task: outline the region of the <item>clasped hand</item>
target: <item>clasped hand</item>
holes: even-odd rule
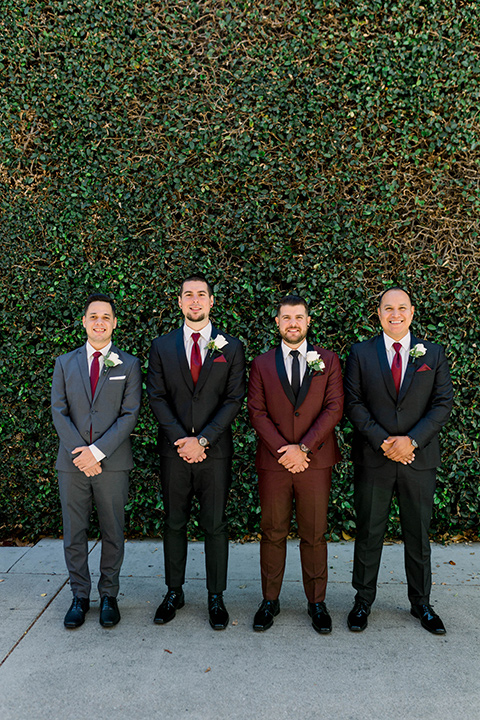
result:
[[[409,437],[407,436],[390,436],[382,443],[381,447],[384,452],[384,455],[393,461],[402,463],[403,465],[411,464],[415,458],[414,448]]]
[[[294,444],[292,445],[286,445],[279,448],[277,452],[282,454],[278,461],[279,463],[293,474],[301,472],[308,468],[308,465],[310,461],[306,453],[301,450],[298,444]]]
[[[102,471],[101,464],[96,459],[88,446],[78,446],[72,452],[72,454],[80,453],[73,461],[74,465],[88,477],[91,477],[100,474]]]
[[[177,448],[177,452],[182,459],[191,464],[201,462],[206,459],[205,449],[201,446],[196,437],[185,437],[177,440],[174,444]]]

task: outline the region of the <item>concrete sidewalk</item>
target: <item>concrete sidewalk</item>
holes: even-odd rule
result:
[[[207,616],[203,543],[190,543],[185,606],[168,626],[153,625],[153,615],[164,594],[162,543],[150,540],[127,542],[119,602],[123,621],[113,629],[103,629],[98,622],[98,598],[95,591],[85,625],[71,632],[63,628],[63,617],[71,602],[61,540],[43,540],[33,547],[0,549],[0,720],[90,720],[94,717],[136,720],[159,718],[198,720],[289,720],[296,717],[302,720],[424,720],[452,717],[480,720],[480,543],[433,547],[433,603],[447,627],[447,636],[433,637],[410,615],[403,566],[403,545],[391,545],[384,548],[378,595],[365,633],[355,634],[348,631],[345,618],[354,601],[351,580],[353,543],[329,543],[329,579],[327,602],[333,621],[332,635],[320,636],[311,628],[301,581],[298,542],[289,542],[286,576],[281,597],[281,612],[269,632],[253,633],[252,617],[261,599],[258,544],[231,544],[228,588],[225,597],[231,623],[225,632],[213,632]],[[91,565],[96,583],[100,546],[92,542]]]

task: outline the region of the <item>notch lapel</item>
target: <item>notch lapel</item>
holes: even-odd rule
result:
[[[177,334],[175,338],[178,362],[178,365],[186,383],[193,394],[195,388],[186,355],[184,341],[183,330],[183,326],[177,330]]]
[[[85,345],[77,350],[77,359],[79,367],[79,371],[84,387],[86,394],[90,402],[92,402],[91,386],[90,382],[90,378],[88,366],[86,346]]]
[[[383,378],[387,389],[392,398],[396,402],[397,400],[397,394],[391,369],[388,362],[383,335],[379,335],[377,338],[377,354]]]
[[[277,346],[275,353],[275,359],[276,369],[281,383],[284,391],[287,397],[294,407],[296,403],[295,397],[287,376],[281,346]]]

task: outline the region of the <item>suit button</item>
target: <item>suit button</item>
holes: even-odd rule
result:
[[[295,416],[297,417],[301,414],[298,412],[299,411],[295,412]]]
[[[198,399],[198,396],[193,396],[192,400],[195,401],[199,400]]]
[[[396,408],[397,412],[398,412],[402,411],[402,407],[398,407]]]

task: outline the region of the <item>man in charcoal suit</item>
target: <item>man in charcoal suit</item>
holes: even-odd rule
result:
[[[384,292],[380,298],[378,312],[383,334],[354,345],[347,360],[345,379],[346,413],[354,427],[352,454],[354,465],[354,499],[357,518],[357,532],[354,557],[353,586],[357,591],[354,606],[348,617],[350,631],[358,632],[366,629],[368,616],[376,595],[376,587],[383,542],[393,494],[397,494],[405,548],[405,564],[412,615],[418,618],[425,629],[437,635],[445,634],[445,626],[430,604],[431,576],[430,547],[428,531],[434,499],[436,468],[440,463],[439,432],[448,419],[453,404],[453,389],[443,347],[427,341],[420,342],[409,330],[415,312],[410,295],[401,288],[395,287]]]
[[[137,421],[141,399],[141,373],[139,360],[112,345],[112,333],[117,324],[115,306],[111,297],[95,293],[87,298],[83,320],[88,340],[85,345],[57,358],[53,375],[51,396],[53,421],[60,440],[56,464],[63,517],[65,557],[74,600],[64,619],[64,626],[70,629],[82,626],[89,607],[91,581],[88,563],[88,531],[93,499],[97,508],[102,544],[98,588],[100,596],[100,623],[105,627],[111,627],[119,623],[120,617],[116,598],[119,590],[119,575],[124,553],[124,507],[127,500],[129,475],[133,462],[129,437]]]
[[[185,601],[183,589],[187,552],[187,524],[189,520],[192,497],[196,494],[200,505],[200,522],[205,534],[206,581],[208,593],[209,622],[214,630],[225,630],[229,617],[222,598],[227,579],[228,533],[225,511],[231,479],[231,462],[233,450],[231,423],[239,412],[245,392],[245,362],[243,346],[239,340],[227,334],[221,334],[210,322],[209,315],[214,303],[213,290],[203,275],[197,274],[184,279],[177,302],[185,318],[183,326],[154,340],[151,346],[147,379],[147,389],[152,410],[159,423],[158,447],[161,458],[161,481],[165,514],[164,549],[167,592],[155,615],[154,623],[164,624],[172,620]]]
[[[315,630],[323,634],[331,632],[332,622],[324,601],[327,581],[327,549],[325,537],[332,466],[341,459],[333,430],[343,415],[343,390],[340,364],[336,354],[319,346],[312,346],[306,339],[310,319],[306,302],[299,296],[291,295],[282,299],[278,305],[276,321],[282,340],[279,346],[254,359],[250,375],[248,395],[248,408],[251,422],[258,435],[256,461],[262,517],[260,555],[263,600],[254,618],[253,627],[255,631],[265,631],[272,626],[274,618],[280,611],[279,597],[285,568],[286,540],[290,526],[294,497],[299,537],[304,589],[308,602],[308,612]]]

